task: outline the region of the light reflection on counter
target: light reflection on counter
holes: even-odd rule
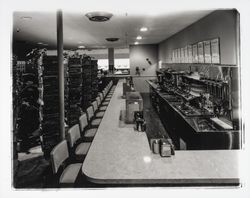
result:
[[[147,156],[144,156],[143,159],[145,163],[151,163],[152,160],[151,157]]]

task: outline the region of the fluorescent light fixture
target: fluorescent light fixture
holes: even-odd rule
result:
[[[138,37],[135,39],[140,40],[143,38],[141,36],[136,36]]]
[[[80,49],[84,49],[86,47],[82,45],[81,45],[77,47]]]
[[[138,45],[140,43],[136,41],[136,42],[133,43],[136,45]]]
[[[139,30],[142,32],[144,32],[148,31],[148,28],[147,27],[143,27]]]

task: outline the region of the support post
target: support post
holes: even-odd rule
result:
[[[109,69],[110,73],[113,73],[114,71],[114,48],[108,48],[108,55]]]
[[[61,10],[58,10],[57,13],[57,50],[58,64],[59,88],[59,104],[60,126],[60,136],[61,140],[65,139],[65,135],[64,118],[64,74],[63,55],[63,15]]]

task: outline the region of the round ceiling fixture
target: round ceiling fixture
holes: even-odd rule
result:
[[[90,12],[85,15],[90,21],[99,22],[104,22],[110,20],[110,19],[113,15],[111,13],[105,12]]]
[[[106,38],[106,40],[110,42],[114,42],[119,40],[119,38],[114,38],[116,37],[112,38]]]
[[[82,45],[81,45],[77,47],[79,48],[77,49],[84,49],[86,47]]]
[[[148,29],[147,27],[141,27],[140,30],[141,32],[145,32],[149,30]]]
[[[138,37],[135,39],[140,40],[143,38],[141,36],[136,36]]]

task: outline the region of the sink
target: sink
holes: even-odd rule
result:
[[[204,132],[208,132],[221,131],[221,128],[214,124],[210,119],[202,118],[195,118],[197,119],[193,119],[193,122],[197,131]]]

